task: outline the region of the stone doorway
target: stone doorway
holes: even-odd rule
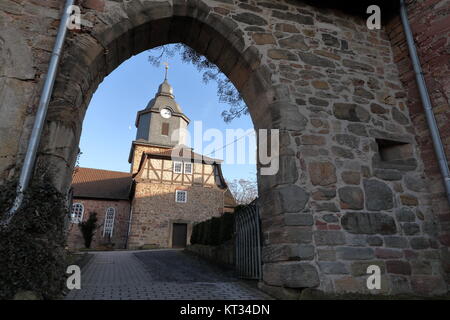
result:
[[[174,223],[172,227],[172,248],[185,248],[187,244],[187,224],[185,223]]]

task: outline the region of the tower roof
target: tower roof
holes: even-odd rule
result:
[[[183,115],[183,112],[179,104],[175,100],[173,93],[173,88],[166,79],[160,84],[160,85],[156,94],[154,98],[150,100],[145,109],[146,110],[151,109],[159,112],[163,108],[169,107],[171,111],[177,114]]]
[[[175,97],[173,93],[173,88],[168,81],[168,63],[164,63],[165,65],[165,76],[164,81],[160,84],[157,92],[154,98],[150,100],[145,109],[146,110],[152,109],[158,111],[162,108],[169,107],[173,113],[184,114],[181,108],[175,100]]]
[[[158,93],[157,91],[156,97],[161,95],[163,96],[167,96],[173,99],[174,99],[173,90],[173,88],[168,82],[166,78],[163,83],[159,86]]]

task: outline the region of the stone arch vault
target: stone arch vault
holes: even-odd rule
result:
[[[400,293],[441,294],[447,290],[444,256],[449,253],[431,203],[424,167],[415,139],[415,132],[410,119],[405,92],[394,57],[394,50],[386,29],[368,31],[364,19],[331,9],[316,8],[299,1],[176,0],[166,1],[134,0],[84,0],[82,4],[82,31],[69,33],[50,105],[38,160],[54,170],[54,184],[63,191],[69,186],[86,108],[99,83],[123,61],[144,50],[170,43],[183,42],[207,57],[225,73],[244,97],[256,128],[280,129],[280,171],[274,176],[258,176],[264,236],[262,288],[282,297],[291,297],[304,288],[314,288],[330,293],[372,293],[366,288],[367,265],[378,264],[382,272],[382,289],[375,293],[394,294]],[[2,180],[17,175],[29,135],[37,100],[49,58],[60,9],[59,1],[32,2],[29,7],[6,0],[11,6],[0,12],[1,44],[0,59],[5,62],[0,72],[0,88],[8,118],[0,120],[0,134],[9,138],[0,140],[0,147],[5,150],[0,158],[0,176]]]

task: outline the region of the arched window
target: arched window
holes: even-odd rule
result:
[[[79,203],[75,203],[72,205],[71,218],[71,222],[74,223],[79,223],[81,222],[83,218],[84,208],[83,204]]]
[[[106,210],[104,225],[103,237],[107,236],[112,237],[113,233],[114,222],[115,216],[115,209],[111,207]]]

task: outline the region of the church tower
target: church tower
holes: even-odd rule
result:
[[[161,84],[154,98],[150,100],[146,108],[138,112],[135,124],[137,128],[136,140],[132,144],[129,160],[131,164],[131,173],[135,173],[139,164],[140,159],[143,152],[161,152],[181,144],[184,145],[186,141],[185,133],[190,120],[183,112],[180,106],[175,100],[172,87],[167,80],[168,66],[166,63],[166,72],[164,81]]]

